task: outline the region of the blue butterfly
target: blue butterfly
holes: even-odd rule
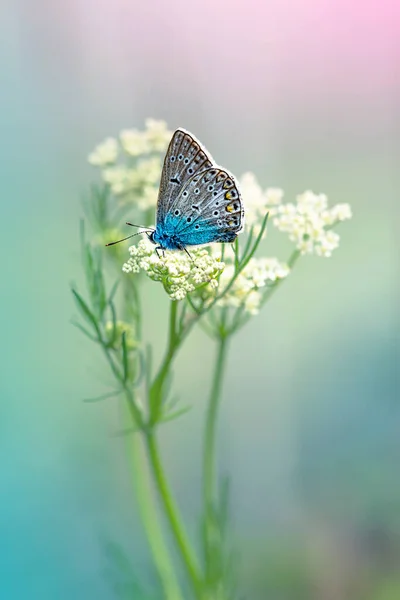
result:
[[[186,130],[179,128],[173,133],[164,161],[157,204],[156,229],[147,235],[156,246],[156,250],[183,250],[187,252],[187,247],[217,242],[233,242],[243,227],[244,213],[241,197],[233,176],[227,171],[216,165],[212,158],[196,138]]]

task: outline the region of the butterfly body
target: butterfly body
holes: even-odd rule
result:
[[[183,250],[187,247],[217,242],[233,242],[242,228],[244,215],[240,194],[233,176],[227,171],[216,165],[214,161],[192,134],[182,129],[177,129],[173,135],[164,160],[157,206],[156,230],[148,236],[161,250]]]

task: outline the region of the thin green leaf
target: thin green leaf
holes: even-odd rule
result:
[[[199,315],[201,314],[201,310],[196,306],[189,293],[186,296],[186,300],[187,302],[190,306],[193,311],[194,312]]]
[[[174,412],[172,412],[161,417],[160,422],[161,422],[165,423],[176,419],[184,414],[185,414],[191,410],[192,406],[188,405]]]
[[[102,270],[102,264],[100,250],[99,248],[92,249],[88,243],[86,248],[87,256],[87,279],[93,307],[95,308],[96,314],[99,319],[102,319],[107,302],[106,297],[104,280]]]
[[[120,280],[116,280],[111,289],[108,299],[108,304],[111,304],[113,300],[119,286],[120,282]]]
[[[245,247],[243,253],[242,258],[242,262],[246,257],[246,256],[250,249],[252,244],[254,232],[254,227],[251,227],[250,231],[248,235]]]
[[[164,379],[163,388],[163,404],[168,402],[168,398],[170,395],[172,389],[173,377],[173,373],[169,370]]]
[[[117,330],[117,321],[116,312],[114,304],[111,301],[109,305],[112,318],[112,324],[113,328],[112,335],[111,344],[109,345],[113,346],[116,340]]]
[[[237,272],[239,269],[240,264],[239,257],[239,240],[237,236],[233,245],[234,257],[235,272]]]
[[[99,229],[105,229],[107,226],[107,204],[109,193],[108,187],[103,185],[102,187],[96,186],[92,188],[92,195],[94,199],[93,205],[94,209],[94,214],[96,219],[96,223]]]
[[[96,248],[95,251],[95,286],[97,302],[98,304],[99,316],[102,317],[106,308],[107,304],[107,300],[103,273],[102,266],[102,259],[101,252],[100,248]]]
[[[140,427],[127,427],[117,431],[111,434],[112,437],[124,437],[140,431]]]
[[[83,299],[80,295],[76,290],[72,288],[72,292],[74,296],[77,305],[82,315],[94,328],[99,338],[100,334],[99,327],[97,321],[95,317]]]
[[[125,382],[127,381],[129,376],[128,363],[128,351],[126,341],[126,334],[125,330],[122,334],[122,352],[123,374],[123,379]]]
[[[97,342],[99,340],[94,336],[85,328],[79,323],[77,321],[73,320],[70,320],[71,324],[73,325],[81,331],[86,336],[93,341]]]
[[[102,271],[102,264],[100,248],[94,248],[93,250],[89,243],[85,243],[83,250],[83,257],[84,267],[87,285],[92,307],[95,314],[99,321],[102,319],[107,303],[105,289],[104,279]]]
[[[227,332],[229,336],[230,335],[232,334],[239,328],[240,328],[245,308],[243,304],[236,309],[232,319],[231,324],[228,328]]]
[[[85,245],[85,224],[84,219],[80,219],[80,247],[82,252],[83,252]]]
[[[89,287],[89,291],[91,294],[92,290],[93,281],[94,263],[93,256],[91,247],[89,243],[85,242],[83,249],[83,253],[84,267],[86,279]]]
[[[149,343],[146,347],[146,361],[147,368],[144,373],[145,375],[145,382],[147,396],[149,393],[151,385],[152,363],[152,348],[150,344]]]
[[[234,274],[224,289],[220,294],[215,296],[214,299],[202,312],[208,312],[217,302],[223,298],[232,287],[237,278],[243,270],[247,265],[255,253],[263,236],[267,223],[269,213],[266,213],[259,234],[256,239],[256,240],[247,257],[243,259],[240,263],[239,268]]]
[[[135,349],[138,354],[138,359],[139,357],[138,364],[138,372],[136,378],[133,383],[133,387],[139,387],[141,384],[146,371],[145,364],[145,360],[144,353],[139,349]]]
[[[116,594],[122,600],[134,599],[141,600],[154,600],[155,596],[149,594],[139,578],[127,553],[120,545],[110,540],[103,538],[102,544],[106,560],[108,564],[107,569],[108,576]]]
[[[269,212],[267,212],[263,220],[261,228],[256,240],[247,257],[243,258],[245,259],[241,261],[240,268],[240,270],[244,270],[243,269],[248,263],[255,253],[263,237],[267,224],[269,216]]]
[[[83,402],[88,403],[94,403],[102,401],[109,398],[119,396],[117,395],[121,394],[121,390],[116,390],[91,398],[87,398],[83,399]]]
[[[164,412],[167,413],[171,411],[179,402],[180,401],[180,397],[177,395],[176,395],[170,399],[164,406]]]
[[[108,218],[108,208],[109,186],[106,184],[101,186],[93,185],[91,187],[90,194],[89,194],[83,198],[82,203],[85,214],[92,227],[96,230],[103,231],[109,227]]]

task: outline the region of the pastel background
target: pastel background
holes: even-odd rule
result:
[[[400,596],[400,416],[398,366],[399,308],[398,199],[399,7],[394,1],[294,0],[195,2],[69,0],[65,2],[6,0],[0,7],[1,144],[0,155],[2,226],[0,481],[0,598],[22,600],[115,599],[109,562],[110,543],[119,545],[129,554],[134,569],[150,582],[152,575],[145,539],[137,514],[122,441],[112,436],[118,420],[114,403],[90,406],[80,400],[102,392],[107,381],[100,355],[68,322],[74,311],[68,283],[81,280],[78,227],[81,198],[97,173],[86,162],[87,153],[102,139],[127,127],[141,127],[147,116],[165,119],[171,128],[182,126],[196,133],[217,160],[238,175],[252,169],[264,186],[282,186],[289,197],[308,188],[327,193],[333,203],[351,202],[355,218],[341,227],[342,243],[331,259],[304,258],[263,314],[242,331],[230,355],[220,426],[221,469],[233,477],[233,522],[242,557],[242,576],[249,600],[397,600]],[[212,358],[208,341],[200,332],[188,342],[176,367],[176,388],[195,405],[191,413],[164,429],[163,443],[168,469],[190,532],[195,534],[198,510],[200,431]],[[148,336],[163,349],[166,305],[160,302],[156,321],[148,322]]]

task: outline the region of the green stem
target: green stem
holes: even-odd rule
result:
[[[301,252],[297,249],[293,251],[287,262],[288,267],[291,269],[292,269],[297,261],[300,257],[301,256]]]
[[[146,476],[142,454],[142,445],[139,436],[134,435],[126,437],[129,441],[128,448],[128,454],[131,460],[135,490],[141,517],[146,533],[156,568],[162,584],[164,593],[166,600],[184,600],[181,592],[163,535],[161,528],[159,524],[159,519],[147,476]]]
[[[165,596],[168,600],[181,600],[182,596],[176,578],[173,566],[169,557],[164,541],[150,489],[146,481],[142,462],[139,457],[137,442],[131,455],[134,474],[134,480],[136,484],[136,493],[140,512],[142,520],[146,529],[147,537],[163,588]],[[108,349],[102,344],[105,355],[116,378],[124,388],[126,396],[128,410],[135,426],[143,430],[144,426],[144,421],[141,412],[135,402],[133,394],[131,390],[124,380],[122,375],[119,369],[116,365]],[[133,436],[136,440],[138,436]],[[145,434],[147,443],[147,434]]]
[[[204,434],[203,453],[203,507],[204,513],[203,517],[204,521],[203,526],[203,548],[206,571],[206,580],[210,581],[213,565],[213,541],[214,519],[214,508],[216,481],[216,458],[215,454],[217,417],[221,395],[222,383],[226,359],[228,338],[222,334],[219,340],[218,350],[216,359],[212,386],[208,404]]]
[[[171,600],[181,600],[182,597],[171,560],[170,560],[167,547],[166,547],[151,493],[144,472],[143,463],[140,459],[138,436],[133,436],[134,442],[133,452],[128,453],[132,460],[132,465],[134,473],[133,478],[135,482],[136,492],[141,518],[145,528],[148,540],[159,576],[162,583],[166,599]],[[116,379],[120,382],[124,389],[126,395],[127,407],[134,425],[139,428],[143,428],[143,418],[141,413],[135,402],[132,392],[125,382],[108,349],[102,344],[103,350]]]
[[[150,419],[150,425],[157,423],[163,399],[163,394],[165,382],[169,372],[170,367],[176,352],[183,338],[178,334],[177,327],[178,301],[171,301],[170,306],[169,329],[168,344],[166,354],[158,372],[150,388],[149,395]]]
[[[162,503],[183,562],[185,566],[197,598],[201,599],[201,588],[202,588],[200,571],[195,556],[192,551],[177,508],[169,487],[161,460],[157,442],[153,431],[146,432],[146,444],[148,455],[154,478]]]
[[[178,331],[178,302],[172,301],[170,306],[169,329],[167,350],[163,361],[150,387],[149,394],[150,420],[144,432],[148,457],[159,496],[183,563],[191,582],[197,598],[201,598],[201,576],[198,564],[185,531],[179,511],[169,486],[161,459],[154,427],[158,422],[165,397],[165,383],[170,371],[171,364],[179,347],[193,325],[194,320]]]

